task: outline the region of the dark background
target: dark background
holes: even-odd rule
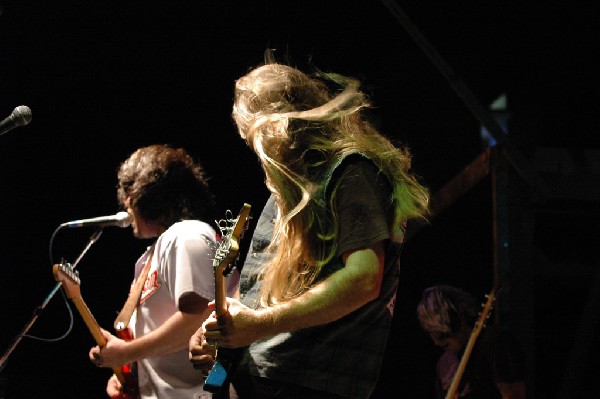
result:
[[[122,2],[30,1],[0,1],[0,118],[7,117],[18,104],[32,108],[33,121],[0,137],[0,267],[3,285],[0,294],[0,350],[4,353],[54,287],[49,252],[72,263],[84,249],[94,229],[61,230],[50,240],[59,223],[118,212],[115,191],[118,164],[138,147],[161,142],[184,147],[205,166],[222,212],[250,202],[257,217],[267,195],[259,165],[235,131],[230,115],[234,80],[262,62],[265,48],[275,48],[278,59],[308,70],[311,63],[320,69],[360,77],[375,106],[371,116],[384,135],[412,149],[414,170],[434,194],[485,149],[479,133],[481,124],[444,76],[391,11],[390,1],[184,1]],[[503,93],[508,100],[510,140],[551,189],[544,201],[531,200],[528,186],[511,173],[516,184],[499,188],[525,200],[516,209],[528,211],[528,223],[511,227],[531,244],[514,253],[528,262],[516,262],[527,277],[527,294],[513,293],[519,315],[510,326],[522,340],[528,355],[528,381],[531,397],[598,397],[596,358],[598,354],[597,270],[599,235],[598,78],[594,63],[598,49],[597,15],[591,6],[506,1],[496,2],[396,2],[456,75],[486,108]],[[423,288],[438,283],[455,284],[482,298],[492,285],[492,181],[487,177],[416,234],[406,245],[391,342],[376,397],[430,398],[437,351],[418,327],[413,311]],[[108,370],[97,369],[86,360],[93,340],[76,312],[73,330],[63,341],[50,343],[24,338],[6,361],[0,379],[5,398],[103,398]],[[133,263],[147,243],[133,239],[129,229],[107,228],[78,265],[83,297],[100,324],[109,329],[128,292]],[[68,329],[69,319],[61,294],[54,296],[28,333],[43,338],[57,338]],[[509,188],[523,183],[518,195]]]

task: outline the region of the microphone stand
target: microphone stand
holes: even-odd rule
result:
[[[26,324],[21,331],[13,340],[11,344],[0,360],[0,373],[3,370],[9,357],[19,343],[37,320],[50,301],[62,285],[62,283],[58,282],[41,304],[34,311],[30,320]],[[91,236],[88,243],[72,266],[74,270],[77,265],[91,246],[93,244],[98,240],[102,233],[103,229],[100,226]]]

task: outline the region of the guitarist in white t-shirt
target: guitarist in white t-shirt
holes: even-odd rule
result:
[[[136,238],[153,240],[152,244],[136,263],[134,282],[140,278],[145,280],[129,322],[134,338],[128,341],[103,330],[107,343],[105,347],[94,346],[89,353],[90,360],[100,367],[112,367],[130,363],[136,365],[138,386],[141,398],[197,399],[210,398],[211,394],[203,391],[203,377],[189,365],[187,350],[189,338],[209,314],[207,304],[214,299],[213,257],[217,242],[217,233],[213,226],[215,218],[214,201],[201,168],[183,149],[177,149],[164,145],[151,145],[137,150],[121,164],[118,174],[118,200],[131,216],[133,233]],[[113,376],[107,383],[107,394],[111,397],[119,397],[121,390],[120,382]],[[235,275],[229,279],[230,294],[234,292],[237,280]]]

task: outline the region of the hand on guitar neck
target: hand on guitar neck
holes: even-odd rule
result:
[[[250,205],[245,203],[237,218],[233,219],[229,216],[218,223],[222,234],[222,241],[216,250],[213,265],[215,269],[215,296],[214,307],[217,318],[227,317],[228,313],[227,296],[227,282],[226,278],[232,270],[239,255],[239,241],[246,229],[250,216]],[[202,370],[203,374],[208,376],[205,381],[204,390],[214,393],[223,392],[227,390],[231,369],[240,356],[240,351],[226,348],[219,348],[213,343],[207,342],[204,337],[203,328],[199,328],[191,338],[189,344],[189,357],[194,368]]]

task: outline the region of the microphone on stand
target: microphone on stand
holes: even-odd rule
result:
[[[32,114],[30,108],[26,106],[22,105],[15,108],[11,114],[6,118],[0,122],[0,135],[2,135],[17,127],[26,125],[31,122],[32,118]]]
[[[66,227],[70,228],[87,227],[91,226],[100,227],[114,226],[123,228],[128,227],[131,223],[131,216],[126,212],[122,211],[114,215],[108,216],[103,216],[94,218],[77,220],[69,222],[63,223],[60,226],[60,228]]]

